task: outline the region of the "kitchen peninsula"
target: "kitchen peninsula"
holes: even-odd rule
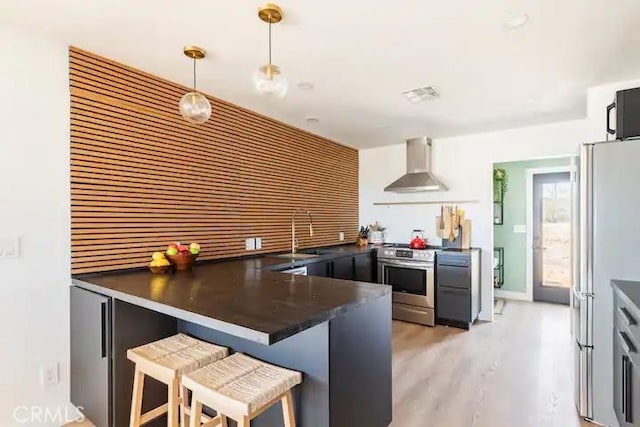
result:
[[[365,249],[342,249],[338,252],[293,262],[271,256],[199,264],[190,272],[156,276],[144,269],[74,276],[71,291],[71,347],[72,402],[83,407],[92,420],[115,426],[127,425],[134,365],[126,359],[126,349],[180,332],[239,351],[271,363],[303,372],[303,383],[295,389],[297,419],[300,426],[387,426],[391,421],[391,291],[389,287],[370,283],[284,274],[279,271],[297,266],[323,262],[352,253],[361,254]],[[166,389],[149,383],[145,391],[145,405],[150,408],[166,399]],[[253,426],[281,425],[281,416],[277,405],[254,420]]]

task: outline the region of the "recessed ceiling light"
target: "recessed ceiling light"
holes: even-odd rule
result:
[[[309,123],[318,123],[320,121],[319,118],[315,117],[311,116],[313,117],[307,117],[306,120]]]
[[[423,101],[432,100],[440,97],[438,90],[433,86],[427,86],[403,91],[403,95],[412,103],[418,103]]]
[[[515,30],[523,27],[528,22],[529,18],[528,14],[521,13],[523,14],[513,14],[506,18],[503,22],[503,27],[507,30]]]
[[[307,81],[303,81],[298,83],[297,84],[298,89],[303,90],[310,90],[314,89],[314,84],[311,82]]]

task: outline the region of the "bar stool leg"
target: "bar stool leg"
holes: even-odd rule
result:
[[[142,401],[144,384],[144,380],[145,374],[136,367],[134,375],[134,381],[132,395],[132,399],[130,417],[130,427],[139,427],[140,425],[142,406]]]
[[[171,382],[168,387],[168,406],[167,423],[168,427],[179,427],[179,395],[180,383],[178,378],[174,378]]]
[[[190,427],[201,427],[202,407],[202,403],[197,400],[194,393],[192,399],[190,419]]]
[[[284,427],[296,427],[295,415],[293,405],[292,394],[290,390],[284,394],[281,400],[284,422]]]
[[[182,385],[180,388],[180,402],[181,406],[180,411],[180,427],[188,427],[186,413],[189,407],[188,396],[188,389]]]

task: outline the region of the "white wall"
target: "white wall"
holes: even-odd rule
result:
[[[576,154],[579,144],[586,141],[587,129],[585,119],[533,127],[439,139],[433,142],[433,171],[449,188],[448,192],[426,193],[404,195],[384,192],[383,188],[405,172],[405,147],[403,143],[360,151],[360,223],[369,224],[377,220],[388,227],[388,242],[408,242],[412,229],[425,229],[432,243],[440,245],[440,241],[435,234],[435,216],[439,214],[439,205],[377,206],[373,206],[373,202],[392,201],[440,200],[477,200],[477,203],[463,205],[467,212],[467,217],[472,220],[472,245],[482,248],[482,306],[481,319],[493,320],[492,253],[492,163]]]
[[[70,238],[69,154],[69,107],[67,57],[67,46],[0,27],[0,92],[3,98],[0,107],[0,237],[21,237],[21,256],[16,259],[0,259],[0,413],[0,426],[29,425],[60,425],[60,422],[17,424],[12,415],[15,406],[47,406],[52,410],[68,405],[69,314]],[[40,385],[40,366],[60,363],[60,384],[45,388]]]
[[[640,79],[611,83],[599,86],[589,88],[587,94],[587,111],[589,135],[589,142],[607,141],[606,122],[606,107],[614,101],[616,91],[631,88],[640,87]],[[615,113],[611,112],[611,125],[615,130]],[[615,136],[607,136],[610,140],[615,139]]]

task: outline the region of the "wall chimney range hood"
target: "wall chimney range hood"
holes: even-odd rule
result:
[[[406,157],[407,173],[386,187],[384,191],[388,192],[405,193],[435,191],[446,191],[447,187],[431,172],[431,139],[426,137],[419,137],[406,140]]]

